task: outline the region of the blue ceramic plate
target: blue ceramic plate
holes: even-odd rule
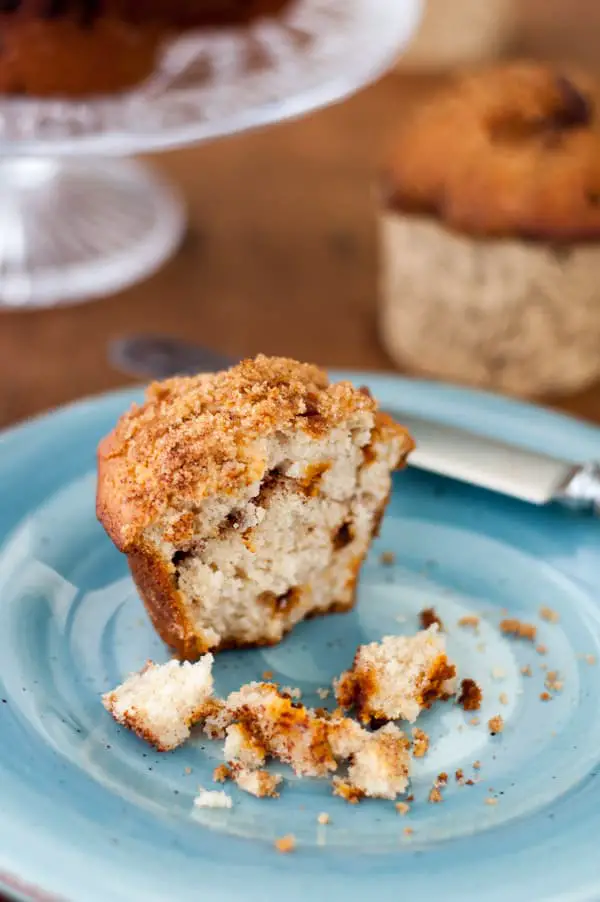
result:
[[[453,704],[438,705],[419,724],[432,736],[432,750],[416,767],[412,813],[402,818],[390,802],[369,801],[353,807],[331,796],[327,783],[290,778],[279,801],[254,799],[228,787],[235,803],[231,811],[192,810],[197,785],[209,786],[221,746],[198,738],[175,753],[160,756],[115,724],[100,706],[99,695],[149,658],[162,661],[168,656],[149,626],[120,556],[94,519],[95,446],[137,394],[126,392],[84,401],[4,434],[0,449],[0,886],[17,898],[104,902],[192,899],[303,902],[307,899],[442,899],[446,902],[571,902],[600,898],[600,716],[600,668],[591,656],[600,657],[600,523],[558,508],[539,509],[411,471],[399,474],[381,535],[363,571],[357,609],[350,614],[306,622],[277,648],[222,654],[216,664],[217,689],[223,693],[270,670],[278,681],[302,688],[307,703],[320,703],[316,692],[349,664],[356,646],[390,633],[416,630],[418,610],[433,605],[448,626],[450,647],[463,672],[481,683],[485,697],[479,725]],[[600,431],[550,412],[476,393],[382,376],[352,374],[358,384],[367,384],[387,408],[417,412],[579,460],[600,456]],[[547,654],[539,655],[531,644],[503,639],[496,628],[505,611],[536,623]],[[426,802],[433,779],[441,770],[451,774],[442,805]],[[544,667],[559,671],[564,689],[543,703]],[[297,837],[297,851],[287,857],[274,852],[273,839],[289,832]],[[482,617],[479,634],[456,626],[459,617],[474,612]],[[501,712],[506,722],[504,733],[491,739],[485,721]],[[542,604],[559,613],[559,624],[538,617]],[[477,783],[461,786],[452,777],[458,767]],[[382,550],[395,552],[395,565],[384,567],[379,561]],[[320,811],[329,812],[330,825],[317,825]]]

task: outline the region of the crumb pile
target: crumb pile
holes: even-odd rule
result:
[[[161,751],[172,750],[186,741],[196,723],[209,737],[224,740],[223,761],[212,774],[215,782],[233,781],[240,789],[258,798],[277,798],[284,778],[264,768],[271,759],[290,766],[297,776],[330,779],[334,794],[354,804],[367,797],[394,800],[408,792],[412,759],[427,755],[430,736],[417,726],[412,729],[410,738],[392,721],[401,720],[411,723],[436,700],[454,695],[456,704],[471,712],[480,708],[482,689],[469,677],[458,683],[455,664],[449,661],[438,621],[412,636],[390,636],[357,649],[352,667],[333,682],[339,708],[332,712],[309,708],[300,702],[301,691],[269,681],[248,683],[225,698],[215,697],[212,677],[213,655],[207,654],[195,664],[173,660],[161,666],[148,662],[140,673],[131,675],[121,686],[103,696],[103,704],[115,719]],[[514,639],[535,642],[537,627],[510,619],[501,622],[500,631]],[[201,789],[194,803],[198,807],[231,807],[233,801],[225,792]],[[564,688],[562,674],[543,665],[546,691],[539,698],[548,702]],[[429,802],[442,803],[449,775],[440,772],[429,793]],[[506,729],[502,715],[496,714],[487,720],[487,729],[494,737]],[[474,786],[479,780],[468,778],[460,767],[453,776],[459,785]],[[396,805],[399,813],[408,814],[412,795]],[[501,680],[507,676],[503,668],[491,667],[492,679]],[[554,624],[557,619],[544,610],[540,617]],[[502,691],[497,698],[502,705],[509,702],[508,695]],[[532,677],[530,665],[520,668],[523,674]],[[344,713],[354,708],[357,720]],[[330,690],[322,688],[317,693],[323,698]],[[472,717],[470,724],[480,724],[480,718]],[[482,764],[477,760],[472,766],[478,771]],[[475,625],[464,620],[458,625]]]
[[[123,685],[102,697],[106,708],[119,721],[161,751],[174,749],[189,737],[191,726],[198,723],[209,737],[224,739],[224,763],[214,771],[215,781],[233,780],[239,788],[260,798],[277,796],[282,778],[263,769],[269,758],[289,765],[299,777],[333,778],[334,792],[354,803],[365,797],[395,799],[407,790],[412,758],[424,756],[430,739],[422,730],[413,730],[413,743],[395,724],[389,723],[375,730],[366,729],[339,709],[333,712],[309,709],[271,681],[246,684],[223,700],[213,694],[212,655],[207,654],[195,664],[172,661],[160,666],[149,663],[141,673],[132,675]],[[412,721],[437,698],[446,698],[455,687],[455,668],[446,658],[444,641],[436,625],[412,637],[391,637],[358,650],[354,670],[343,675],[338,682],[338,697],[343,696],[343,686],[353,682],[353,702],[359,697],[367,704],[358,709],[365,724],[378,712],[387,721],[401,718]],[[356,688],[368,670],[376,693],[370,702],[368,695],[356,696]],[[200,807],[219,803],[216,797],[203,795]],[[341,766],[346,768],[344,775],[338,774]],[[398,678],[405,670],[404,681]]]

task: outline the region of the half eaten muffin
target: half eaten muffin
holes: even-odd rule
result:
[[[369,393],[346,382],[331,385],[322,369],[285,359],[259,356],[222,373],[170,380],[149,387],[145,403],[130,410],[98,447],[97,515],[117,547],[127,555],[133,577],[157,632],[183,658],[194,658],[210,650],[279,642],[285,633],[307,616],[349,609],[353,604],[358,571],[383,514],[391,487],[391,472],[402,465],[413,444],[409,434],[378,408]]]

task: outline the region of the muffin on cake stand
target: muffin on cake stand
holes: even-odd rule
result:
[[[177,249],[185,227],[184,206],[175,192],[141,163],[116,158],[186,145],[296,116],[336,101],[369,82],[390,66],[415,29],[422,0],[378,0],[376,12],[370,0],[295,0],[280,16],[237,28],[188,32],[166,45],[153,76],[134,91],[93,99],[54,100],[4,96],[0,107],[0,307],[37,307],[87,300],[114,292],[147,277]]]

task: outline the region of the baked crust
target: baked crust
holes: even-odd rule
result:
[[[208,644],[203,644],[197,631],[193,629],[186,615],[184,601],[177,587],[175,567],[155,553],[142,548],[131,551],[128,555],[128,564],[137,589],[155,629],[165,643],[173,649],[181,659],[194,660],[208,650]]]
[[[182,377],[151,385],[141,406],[134,405],[98,447],[97,516],[121,552],[140,545],[141,532],[152,525],[168,507],[181,509],[181,514],[208,496],[229,495],[264,478],[266,465],[257,441],[282,429],[300,428],[310,435],[321,435],[359,411],[376,411],[375,400],[347,382],[330,384],[325,372],[317,367],[282,358],[270,358],[260,355],[229,370],[210,376]],[[405,431],[382,413],[378,421],[380,431],[401,435],[408,451],[413,443]]]
[[[598,84],[586,75],[536,63],[518,62],[458,75],[406,122],[396,142],[386,170],[386,206],[405,214],[430,214],[447,226],[473,236],[510,236],[561,243],[594,240],[600,236],[600,128]]]

